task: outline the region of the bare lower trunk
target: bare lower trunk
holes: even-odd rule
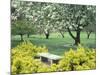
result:
[[[45,34],[47,40],[48,38],[49,40],[49,34]]]
[[[89,39],[92,32],[93,31],[89,31],[88,33],[87,31],[87,39]]]
[[[23,34],[20,34],[21,40],[22,42],[23,40]]]
[[[64,33],[59,30],[59,31],[61,35],[63,39],[64,37]]]
[[[30,36],[30,34],[27,34],[28,39]]]
[[[49,30],[45,30],[44,32],[47,40],[48,38],[49,40]]]
[[[80,31],[77,31],[77,34],[75,40],[75,45],[81,44],[80,43]]]
[[[75,43],[73,44],[76,45],[80,44],[80,32],[82,31],[78,30],[74,32],[76,32],[76,37],[74,36],[69,28],[67,28],[70,36],[74,39]]]

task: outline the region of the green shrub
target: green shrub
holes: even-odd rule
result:
[[[32,44],[31,42],[26,41],[24,42],[23,42],[19,45],[16,47],[12,49],[12,55],[11,60],[12,58],[11,62],[12,66],[12,74],[26,73],[30,73],[37,72],[39,66],[43,65],[44,64],[39,61],[40,60],[34,59],[34,55],[35,56],[38,54],[36,53],[44,52],[48,52],[47,48],[44,46],[45,47],[40,47],[39,45],[39,47]]]
[[[60,61],[58,65],[59,70],[62,71],[67,71],[80,70],[84,70],[95,69],[96,67],[96,59],[95,61],[96,57],[95,59],[96,55],[95,57],[96,53],[94,49],[83,48],[85,47],[80,46],[76,49],[78,50],[69,49],[71,50],[67,52],[66,51],[63,57]]]
[[[47,48],[44,46],[42,47],[34,45],[30,42],[26,41],[22,43],[16,47],[12,49],[12,55],[11,60],[12,58],[11,62],[12,66],[12,74],[30,73],[45,72],[49,72],[62,71],[66,71],[81,70],[86,70],[95,69],[96,67],[96,50],[94,49],[85,48],[81,46],[78,47],[77,50],[70,49],[68,52],[65,52],[62,58],[59,62],[58,64],[47,65],[39,60],[40,59],[36,59],[33,57],[37,55],[37,53],[44,52],[48,52]]]

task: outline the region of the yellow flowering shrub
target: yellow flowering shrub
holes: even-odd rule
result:
[[[96,50],[94,49],[85,48],[81,46],[80,45],[77,49],[77,50],[70,49],[67,53],[66,51],[63,57],[60,61],[58,65],[59,70],[62,71],[66,71],[81,70],[89,70],[97,68],[96,67]]]
[[[34,58],[37,54],[38,53],[44,52],[48,52],[48,50],[44,45],[43,47],[34,45],[30,42],[28,41],[24,41],[26,42],[23,42],[16,47],[12,49],[11,64],[12,66],[11,67],[12,71],[11,69],[13,75],[25,73],[33,73],[48,72],[62,71],[66,71],[81,70],[86,70],[95,69],[96,67],[96,50],[94,49],[85,48],[81,46],[78,47],[77,50],[71,49],[69,51],[65,52],[58,64],[56,64],[48,65],[42,62],[38,59]]]
[[[27,73],[33,73],[37,72],[38,69],[40,65],[42,65],[44,64],[39,61],[40,60],[34,59],[34,55],[35,56],[38,54],[36,53],[44,52],[48,52],[47,48],[44,46],[45,47],[40,47],[39,45],[39,47],[32,44],[31,42],[25,41],[26,42],[22,42],[21,44],[14,48],[12,50],[11,62],[12,68],[11,67],[12,71],[12,74],[16,74]]]

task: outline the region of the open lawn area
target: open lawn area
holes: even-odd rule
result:
[[[41,45],[45,45],[48,49],[50,53],[54,54],[61,55],[66,51],[67,51],[71,48],[76,48],[76,46],[73,46],[74,42],[74,41],[68,33],[67,32],[63,35],[65,35],[65,39],[64,37],[63,39],[60,33],[51,33],[49,39],[45,39],[45,35],[30,35],[30,36],[28,39],[26,35],[24,35],[24,40],[29,40],[34,44],[38,46],[39,45],[40,46]],[[93,32],[90,36],[90,39],[87,39],[87,35],[86,32],[81,32],[81,43],[83,46],[91,48],[95,48],[96,46],[96,38],[94,33]],[[18,35],[14,35],[16,36],[12,35],[11,42],[11,48],[15,47],[17,45],[21,42],[20,40],[20,36]],[[73,34],[75,34],[74,31]]]

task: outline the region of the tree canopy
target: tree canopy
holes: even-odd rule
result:
[[[91,5],[82,5],[66,4],[52,3],[36,2],[19,2],[18,4],[18,0],[16,3],[15,1],[15,5],[13,1],[12,4],[13,2],[12,11],[12,16],[17,17],[17,20],[20,19],[18,20],[22,19],[27,18],[25,19],[31,20],[31,23],[32,21],[34,27],[36,28],[36,32],[44,33],[47,39],[49,38],[50,32],[60,31],[59,32],[61,33],[67,31],[68,31],[70,36],[72,37],[75,42],[75,45],[78,45],[80,42],[80,35],[82,30],[88,28],[89,31],[92,27],[93,26],[95,26],[96,17],[95,13],[96,15],[96,7]],[[76,35],[74,35],[73,36],[72,31],[75,31]]]

